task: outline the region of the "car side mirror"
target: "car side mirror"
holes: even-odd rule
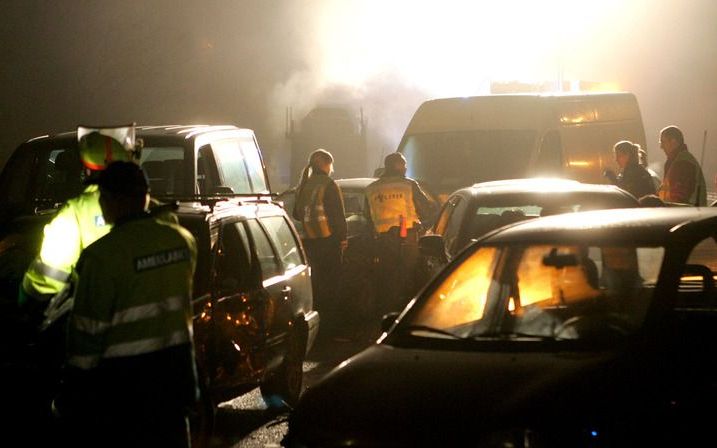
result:
[[[420,253],[424,256],[438,258],[443,262],[447,261],[445,246],[443,237],[440,235],[424,235],[419,240],[419,247]]]
[[[400,314],[399,312],[391,312],[383,315],[381,324],[380,328],[381,332],[388,332],[393,326],[396,322],[397,319]]]

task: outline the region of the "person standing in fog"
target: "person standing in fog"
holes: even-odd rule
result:
[[[434,205],[415,180],[406,177],[407,167],[406,159],[400,152],[387,155],[384,161],[384,174],[366,188],[367,220],[374,231],[376,259],[374,265],[376,284],[381,286],[378,308],[380,313],[400,310],[418,289],[417,269],[419,258],[418,241],[423,223],[430,221],[433,215]]]
[[[100,204],[105,221],[113,226],[110,232],[87,247],[78,260],[75,302],[69,316],[67,353],[62,386],[53,404],[55,412],[66,423],[68,442],[73,446],[144,446],[189,447],[188,413],[199,396],[193,342],[191,295],[197,248],[193,236],[183,227],[156,219],[148,213],[148,183],[140,167],[133,163],[117,161],[109,165],[98,178]]]
[[[669,126],[662,129],[660,133],[660,145],[667,157],[664,167],[664,174],[662,186],[659,192],[659,196],[663,201],[689,204],[695,206],[706,206],[706,184],[702,170],[698,162],[690,152],[685,144],[682,131],[677,126]]]
[[[293,212],[293,217],[303,224],[302,240],[312,268],[312,282],[315,305],[321,316],[324,333],[333,333],[338,329],[339,287],[338,281],[341,273],[342,255],[347,246],[347,226],[341,190],[330,176],[333,172],[333,156],[326,150],[318,149],[310,154],[308,162],[302,173],[296,192],[296,200]]]
[[[629,141],[624,140],[615,144],[613,149],[616,162],[620,169],[619,174],[615,177],[614,182],[617,186],[629,192],[638,199],[647,195],[652,195],[656,193],[655,187],[651,176],[647,169],[639,163],[639,156],[640,146]]]

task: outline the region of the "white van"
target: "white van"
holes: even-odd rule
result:
[[[645,135],[638,103],[632,93],[592,93],[588,94],[515,94],[436,99],[425,102],[416,110],[397,149],[408,159],[408,176],[418,180],[432,193],[441,197],[459,188],[483,181],[550,175],[569,178],[588,183],[606,183],[602,173],[605,168],[617,169],[611,148],[620,140],[631,140],[645,148]]]

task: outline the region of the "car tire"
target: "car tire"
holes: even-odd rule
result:
[[[216,407],[212,398],[208,391],[208,386],[200,373],[200,396],[199,400],[191,411],[189,417],[191,445],[194,448],[206,448],[210,447],[215,423]]]
[[[273,408],[294,408],[298,402],[303,386],[303,363],[305,355],[306,335],[306,330],[302,330],[300,326],[294,325],[295,330],[288,335],[287,348],[287,352],[285,357],[280,366],[273,372],[268,375],[265,380],[260,386],[260,390],[263,398],[268,407]]]

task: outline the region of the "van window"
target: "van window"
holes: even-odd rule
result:
[[[450,191],[479,182],[511,178],[525,177],[526,171],[536,139],[536,130],[478,130],[468,131],[417,134],[408,136],[399,150],[407,158],[408,176],[425,183],[429,191],[436,192]]]

